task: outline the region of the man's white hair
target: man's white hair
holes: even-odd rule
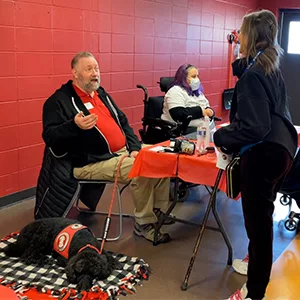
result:
[[[73,69],[77,64],[80,58],[90,57],[95,58],[93,54],[89,52],[85,51],[83,51],[78,53],[73,57],[73,58],[71,62],[71,68]]]

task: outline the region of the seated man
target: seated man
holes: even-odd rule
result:
[[[47,146],[52,148],[55,153],[60,154],[68,152],[74,167],[74,175],[77,179],[100,180],[113,181],[121,158],[124,155],[128,156],[121,164],[118,182],[123,183],[129,183],[128,174],[141,147],[140,143],[129,124],[125,114],[119,109],[110,96],[100,85],[100,71],[95,57],[90,52],[80,52],[73,58],[71,64],[74,79],[69,81],[48,98],[43,107],[43,138]],[[154,225],[157,221],[157,218],[168,205],[169,189],[170,180],[168,178],[162,179],[140,177],[131,179],[130,186],[135,207],[134,214],[135,220],[134,233],[151,241],[154,239]],[[158,242],[166,242],[170,240],[170,235],[159,231]]]

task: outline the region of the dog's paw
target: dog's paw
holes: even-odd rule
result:
[[[109,265],[108,269],[110,270],[109,273],[110,273],[114,270],[121,270],[123,269],[123,265],[114,257],[111,255],[107,255],[108,267]]]
[[[89,291],[92,286],[92,284],[93,280],[91,276],[87,275],[82,275],[84,276],[81,276],[77,284],[77,290],[78,292],[85,291]]]
[[[43,266],[48,265],[50,266],[54,264],[52,263],[55,263],[54,259],[51,257],[46,257],[46,256],[42,258],[37,261],[38,266]]]
[[[44,264],[46,265],[50,265],[50,266],[56,263],[56,260],[51,256],[46,256],[44,260]]]
[[[13,257],[19,257],[23,254],[24,250],[16,243],[12,244],[10,244],[5,247],[5,248],[0,250],[0,251],[5,253],[6,256]]]

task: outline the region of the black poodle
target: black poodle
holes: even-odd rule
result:
[[[121,269],[120,263],[111,255],[106,252],[99,254],[100,244],[97,239],[89,229],[75,220],[64,218],[44,218],[32,222],[24,227],[21,231],[16,242],[8,245],[3,250],[6,255],[12,257],[20,257],[25,264],[36,264],[43,265],[48,262],[47,255],[51,255],[57,259],[57,264],[65,268],[67,278],[70,283],[77,284],[77,291],[88,290],[92,287],[94,279],[102,280],[107,278],[114,269]],[[69,234],[70,230],[77,231],[71,239],[72,234]],[[65,228],[69,228],[69,232],[67,229],[64,233]]]

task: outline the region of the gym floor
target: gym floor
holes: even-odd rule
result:
[[[163,228],[169,231],[172,237],[172,241],[166,244],[162,244],[155,247],[149,242],[133,234],[133,218],[123,218],[123,234],[120,240],[113,242],[107,242],[105,248],[109,250],[143,258],[151,267],[153,271],[149,281],[144,283],[142,287],[138,287],[136,295],[129,295],[130,299],[165,299],[181,300],[190,299],[226,299],[245,283],[247,277],[235,273],[231,267],[226,265],[227,259],[227,249],[224,241],[220,233],[206,230],[189,280],[189,286],[187,291],[181,291],[180,287],[184,278],[198,233],[199,228],[178,223]],[[274,265],[272,277],[274,282],[270,284],[268,289],[269,299],[289,300],[300,299],[299,283],[295,284],[297,278],[295,270],[299,270],[297,257],[300,253],[300,241],[295,231],[290,232],[285,229],[284,223],[290,209],[298,211],[293,202],[292,206],[282,206],[277,199],[274,217]],[[218,195],[218,210],[233,247],[234,258],[243,258],[247,252],[247,238],[244,227],[241,205],[241,201],[234,201],[227,198],[221,191]],[[33,220],[34,199],[27,199],[13,206],[5,207],[0,210],[0,217],[1,221],[0,234],[4,236],[11,232],[20,230],[24,225]],[[175,216],[195,222],[201,222],[209,195],[203,186],[191,188],[190,197],[183,203],[179,203],[174,210]],[[68,217],[75,218],[91,228],[97,236],[101,236],[104,217],[97,215],[79,213],[74,207]],[[133,205],[128,188],[122,195],[123,213],[132,214]],[[99,210],[107,210],[112,190],[108,187],[101,199],[98,206]],[[118,229],[118,218],[114,216],[109,235],[117,234]],[[290,292],[282,292],[278,293],[278,286],[288,286]],[[215,226],[215,222],[210,215],[209,225]]]

